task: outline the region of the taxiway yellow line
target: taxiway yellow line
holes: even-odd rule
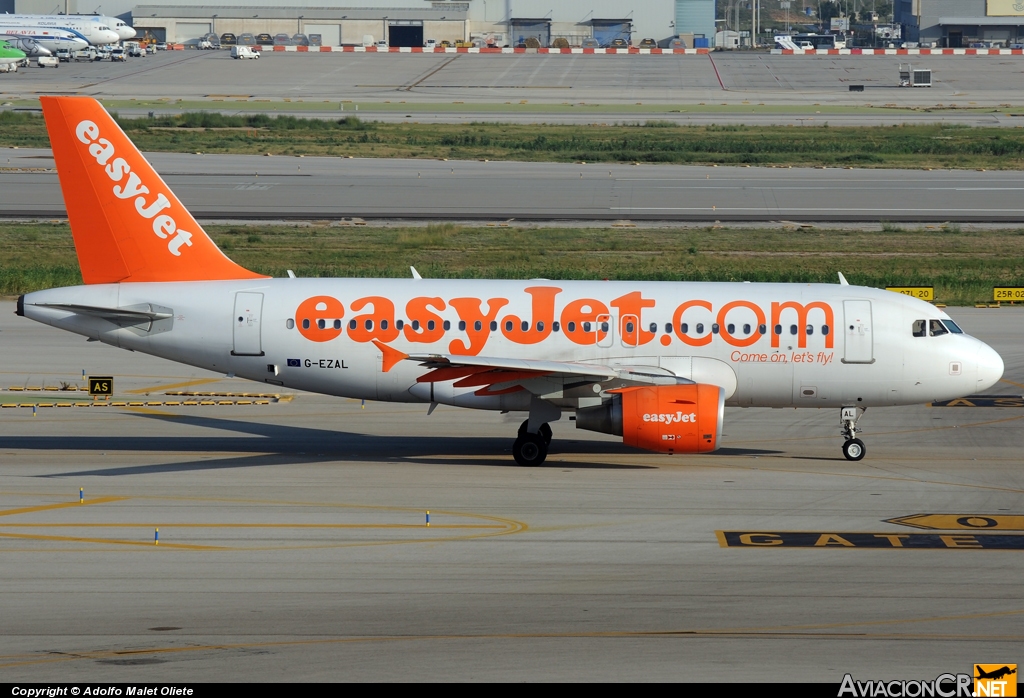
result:
[[[183,544],[165,543],[159,546],[150,541],[134,541],[110,539],[63,536],[52,536],[29,534],[21,534],[0,532],[0,538],[68,542],[88,543],[110,545],[135,546],[159,549],[164,548],[184,549],[186,550],[219,551],[236,550],[234,548],[219,546],[213,546],[190,544]]]
[[[180,388],[206,384],[220,382],[225,378],[206,378],[176,383],[149,387],[125,391],[126,394],[143,394],[161,390],[175,389]]]
[[[127,497],[103,497],[99,498],[92,498],[83,502],[77,501],[69,502],[6,510],[0,510],[0,516],[6,516],[31,513],[41,511],[45,511],[89,505],[108,503],[127,500]]]
[[[426,529],[425,524],[300,524],[266,523],[149,523],[142,522],[114,523],[0,523],[0,528],[66,528],[70,527],[91,528],[129,528],[141,526],[150,528],[157,527],[165,527],[169,530],[177,528],[227,528],[250,529],[274,528],[281,529]],[[506,529],[510,526],[486,524],[431,524],[430,529]]]

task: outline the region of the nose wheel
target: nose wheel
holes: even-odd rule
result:
[[[841,411],[841,421],[840,425],[841,433],[845,440],[842,449],[843,455],[847,460],[856,461],[863,459],[866,453],[864,442],[855,436],[860,430],[857,425],[866,410],[855,407],[843,407]]]
[[[542,424],[537,433],[533,435],[527,431],[529,420],[525,420],[519,429],[517,438],[513,444],[512,450],[514,459],[519,465],[527,467],[538,466],[545,461],[549,445],[552,439],[552,430],[548,423]]]

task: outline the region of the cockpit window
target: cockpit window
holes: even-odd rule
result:
[[[927,336],[927,321],[922,319],[923,320],[915,320],[912,325],[912,333],[914,337],[923,337]]]
[[[950,333],[949,332],[940,320],[933,320],[935,319],[929,321],[929,327],[930,335],[934,337],[946,334]]]
[[[953,321],[945,318],[942,322],[945,326],[951,333],[958,334],[962,334],[963,330]]]

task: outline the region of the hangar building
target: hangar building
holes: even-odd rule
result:
[[[1006,47],[1018,43],[1024,43],[1024,3],[1020,0],[895,0],[895,21],[903,26],[904,36],[907,40],[935,44],[940,47],[953,48],[969,47],[976,43]]]
[[[319,34],[323,45],[361,44],[367,36],[388,41],[391,46],[422,46],[425,39],[456,41],[481,41],[510,46],[532,38],[545,47],[562,37],[571,45],[581,45],[586,38],[604,46],[619,38],[635,45],[646,37],[661,42],[675,36],[693,34],[706,37],[714,36],[715,0],[495,0],[317,0],[318,7],[307,6],[306,0],[216,0],[176,0],[173,5],[137,5],[139,0],[85,0],[0,0],[0,8],[21,13],[53,13],[67,5],[70,12],[94,12],[126,18],[136,27],[163,41],[186,42],[207,34]]]

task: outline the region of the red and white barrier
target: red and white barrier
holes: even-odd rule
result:
[[[770,54],[777,55],[843,55],[882,56],[887,55],[910,56],[1001,56],[1024,55],[1024,49],[989,49],[955,48],[928,49],[924,48],[912,49],[869,49],[853,48],[851,49],[773,49]]]
[[[252,46],[256,50],[280,52],[323,53],[396,53],[419,54],[427,53],[442,54],[531,54],[554,55],[705,55],[711,53],[711,49],[703,48],[692,49],[646,48],[492,48],[470,47],[439,47],[431,49],[419,47],[397,47],[379,48],[375,46],[321,46]],[[850,49],[774,49],[769,52],[773,55],[845,56],[1024,56],[1024,49],[983,49],[961,48],[927,49],[881,49],[854,48]]]
[[[485,54],[545,54],[584,55],[597,54],[620,55],[694,55],[710,53],[710,48],[685,49],[639,48],[635,47],[625,48],[493,48],[467,47],[439,47],[431,49],[419,47],[393,47],[385,48],[354,46],[317,47],[313,46],[275,46],[271,47],[253,47],[276,52],[341,53],[386,53]]]

